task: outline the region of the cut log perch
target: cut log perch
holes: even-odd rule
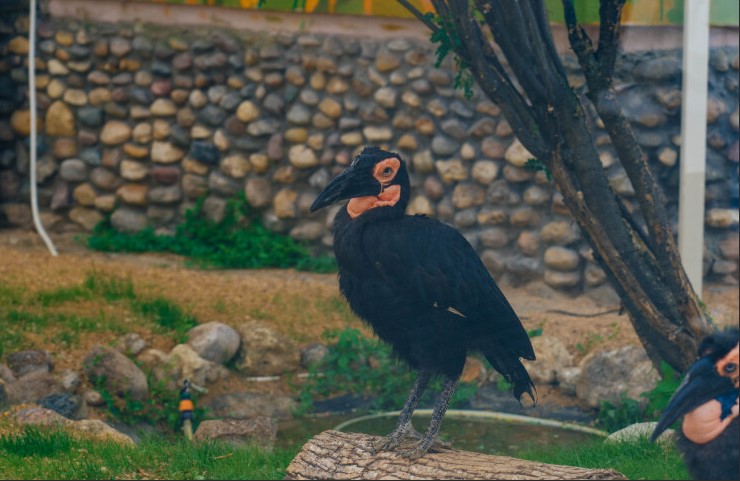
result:
[[[427,454],[418,460],[410,460],[391,452],[382,452],[376,455],[372,454],[371,443],[379,437],[356,433],[346,433],[330,430],[322,433],[309,440],[287,468],[285,480],[338,479],[364,479],[368,480],[387,479],[448,479],[471,480],[476,479],[499,480],[605,480],[609,479],[622,480],[627,478],[619,472],[608,469],[591,469],[542,463],[501,456],[495,456],[452,449]]]

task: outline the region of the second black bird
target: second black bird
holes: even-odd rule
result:
[[[529,338],[518,317],[472,247],[460,233],[441,222],[422,216],[404,215],[410,196],[409,178],[404,162],[398,154],[371,147],[364,149],[351,165],[321,192],[311,207],[312,212],[343,199],[351,199],[338,213],[334,222],[334,250],[338,262],[340,289],[354,312],[371,326],[379,338],[391,345],[395,353],[410,366],[418,371],[418,377],[400,416],[396,429],[376,446],[376,450],[396,449],[405,438],[414,437],[419,443],[400,453],[412,458],[422,456],[433,447],[441,445],[437,438],[441,423],[470,352],[480,352],[512,386],[514,396],[518,399],[526,392],[534,401],[536,390],[520,359],[534,360],[535,356]],[[411,425],[411,416],[430,379],[435,376],[444,377],[443,388],[436,403],[429,428],[423,436],[416,433]]]
[[[740,480],[740,428],[739,424],[740,366],[740,349],[738,328],[731,328],[723,331],[714,332],[701,341],[698,351],[698,358],[689,369],[683,382],[671,399],[654,431],[651,439],[654,440],[677,420],[683,418],[677,433],[677,444],[692,479],[711,480]]]

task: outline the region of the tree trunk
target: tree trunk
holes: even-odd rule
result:
[[[377,455],[372,455],[371,442],[380,438],[364,434],[326,431],[309,440],[287,468],[285,479],[292,480],[317,479],[440,479],[537,480],[541,479],[558,480],[585,480],[628,479],[619,472],[607,469],[590,469],[541,463],[502,456],[494,456],[452,449],[426,455],[413,461],[391,452],[383,452]]]
[[[431,0],[437,15],[423,15],[407,0],[398,0],[432,31],[432,40],[438,44],[438,62],[452,51],[459,69],[456,84],[469,87],[474,80],[486,96],[498,105],[520,141],[536,159],[533,166],[546,169],[593,250],[595,260],[600,263],[618,294],[642,343],[656,367],[662,359],[681,373],[695,360],[698,342],[711,331],[711,319],[694,291],[682,266],[661,190],[619,104],[613,84],[613,73],[618,52],[621,15],[625,0],[600,0],[600,41],[595,45],[578,22],[573,0],[562,0],[570,44],[584,73],[587,89],[585,96],[571,88],[566,70],[555,48],[543,0]],[[634,199],[624,200],[611,188],[594,139],[595,116],[600,118],[635,192]]]

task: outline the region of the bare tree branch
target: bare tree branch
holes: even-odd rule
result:
[[[598,74],[600,87],[604,89],[611,88],[616,57],[619,45],[619,40],[622,11],[626,0],[605,0],[600,3],[600,29],[598,49],[596,53],[596,57],[599,70]]]
[[[424,15],[409,2],[406,0],[396,0],[403,6],[419,20],[424,24],[433,32],[437,32],[439,29],[434,23],[429,21]]]
[[[552,63],[557,69],[561,77],[567,79],[567,74],[563,65],[560,57],[555,46],[550,27],[544,2],[541,0],[533,0],[536,4],[536,9],[535,14],[540,32],[541,37],[544,41],[547,52],[550,57]]]
[[[708,332],[709,319],[699,303],[681,263],[665,209],[665,201],[643,153],[613,91],[612,80],[618,46],[620,20],[624,0],[602,0],[600,8],[600,34],[598,50],[595,54],[591,41],[577,22],[571,0],[563,0],[570,41],[584,72],[588,87],[588,96],[602,120],[635,191],[638,202],[650,234],[648,245],[660,267],[661,277],[667,285],[670,298],[666,301],[677,323],[684,317],[688,318],[688,325],[694,335],[701,337]]]
[[[671,341],[681,346],[681,350],[674,353],[672,358],[670,351],[661,353],[663,358],[672,366],[687,366],[687,360],[681,358],[683,352],[694,352],[696,346],[694,336],[688,336],[667,318],[663,314],[652,302],[649,296],[646,296],[631,268],[629,263],[625,262],[613,243],[608,233],[604,231],[603,226],[596,222],[596,218],[584,201],[584,196],[575,189],[565,168],[563,162],[553,162],[552,174],[563,195],[564,201],[573,215],[588,234],[596,251],[616,280],[620,290],[624,293],[623,298],[629,300],[625,304],[631,314],[630,318],[637,331],[641,328],[635,319],[644,319],[651,328],[660,333],[669,333]],[[646,345],[645,339],[641,338]]]
[[[570,44],[573,50],[576,55],[583,70],[592,72],[596,70],[595,53],[591,39],[577,21],[574,5],[572,0],[562,0],[562,4],[564,9],[564,15]]]
[[[549,153],[545,142],[539,132],[539,126],[531,111],[530,107],[511,82],[491,46],[486,42],[480,40],[484,37],[478,25],[470,16],[467,10],[467,5],[456,5],[461,9],[454,12],[448,11],[448,5],[439,0],[433,0],[434,7],[439,12],[449,15],[455,25],[459,39],[466,47],[457,53],[466,61],[480,86],[502,109],[514,131],[526,147],[535,155],[546,159]]]
[[[516,72],[521,72],[516,78],[522,86],[525,94],[530,100],[532,105],[536,102],[544,102],[547,96],[543,82],[538,78],[533,69],[527,67],[532,65],[532,60],[528,58],[531,48],[518,33],[509,33],[505,26],[507,21],[499,14],[507,10],[503,8],[494,9],[491,5],[477,0],[476,5],[483,5],[483,15],[493,34],[496,41],[501,47],[503,51],[518,51],[522,54],[506,60]]]
[[[512,10],[522,12],[523,22],[526,27],[524,30],[528,37],[530,49],[531,47],[535,54],[535,61],[534,65],[539,65],[544,69],[538,73],[544,77],[542,81],[548,94],[550,104],[557,101],[559,97],[555,91],[562,89],[558,78],[560,73],[553,63],[552,58],[547,55],[547,50],[540,47],[552,36],[549,33],[543,36],[539,28],[539,23],[536,17],[537,12],[543,15],[544,11],[534,12],[531,2],[516,2],[522,7],[518,9],[514,8],[517,4],[511,3]]]

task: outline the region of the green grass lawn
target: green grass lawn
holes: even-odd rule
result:
[[[255,447],[236,448],[220,443],[191,444],[183,440],[174,441],[161,438],[150,438],[135,446],[122,446],[114,443],[79,439],[63,431],[51,431],[28,427],[19,433],[0,436],[0,478],[7,479],[282,479],[289,463],[301,448],[297,445],[292,448],[279,448],[269,451]],[[519,457],[543,462],[593,468],[611,468],[621,472],[631,479],[689,479],[677,451],[641,440],[636,442],[613,444],[604,444],[598,441],[571,449],[554,449],[520,453]]]
[[[122,446],[115,443],[79,439],[63,431],[52,431],[26,428],[22,433],[0,437],[0,478],[5,479],[266,479],[283,479],[286,468],[299,449],[285,449],[275,448],[272,452],[255,447],[234,448],[228,445],[215,443],[204,443],[192,444],[184,440],[174,441],[154,438],[146,439],[138,446]]]
[[[637,441],[614,443],[605,443],[598,441],[581,445],[576,448],[563,449],[555,447],[545,450],[534,450],[521,453],[517,457],[548,463],[593,468],[609,468],[620,472],[630,479],[645,479],[658,480],[662,479],[677,480],[686,480],[690,479],[680,456],[673,445],[666,446],[650,442],[645,437]]]

